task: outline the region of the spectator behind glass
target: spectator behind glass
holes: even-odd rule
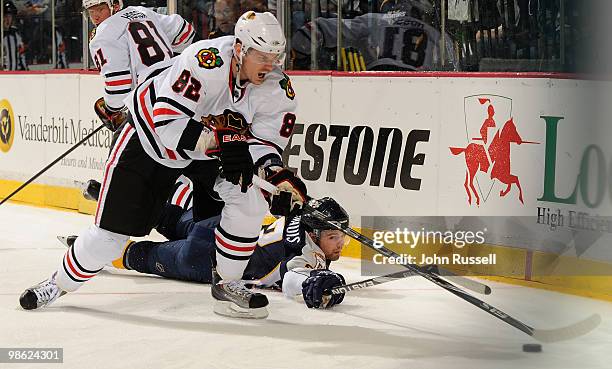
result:
[[[444,69],[449,70],[457,70],[451,37],[447,35],[444,55],[445,61],[442,66],[441,57],[440,31],[432,24],[434,11],[433,6],[429,0],[398,0],[382,5],[387,13],[370,13],[350,19],[343,19],[343,59],[341,63],[344,70],[404,70],[411,71]],[[317,18],[315,21],[320,59],[320,69],[336,69],[336,32],[338,19],[332,18]],[[311,24],[308,24],[297,31],[292,38],[293,69],[306,69],[310,68]]]
[[[56,27],[56,54],[57,52],[56,58],[56,62],[55,69],[65,69],[69,68],[69,66],[66,55],[66,44],[63,37],[62,33],[59,27]]]
[[[4,0],[2,25],[4,33],[3,44],[2,42],[4,59],[2,62],[3,70],[28,70],[28,69],[25,57],[25,46],[21,36],[18,30],[14,25],[17,13],[17,9],[12,1]]]
[[[207,37],[211,39],[223,36],[233,35],[234,31],[234,27],[238,18],[243,13],[240,13],[240,2],[237,0],[215,0],[213,8],[214,28]]]
[[[258,12],[264,12],[268,11],[267,2],[264,0],[245,0],[241,1],[237,0],[216,0],[214,3],[212,15],[214,18],[214,30],[209,34],[209,38],[214,38],[234,34],[234,27],[240,15],[249,10],[252,10]]]

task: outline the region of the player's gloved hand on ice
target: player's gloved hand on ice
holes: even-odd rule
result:
[[[312,270],[309,277],[302,283],[302,292],[303,298],[308,308],[318,308],[322,309],[329,308],[342,302],[344,298],[344,293],[336,295],[334,294],[324,294],[324,292],[334,287],[344,285],[345,281],[343,276],[330,270]]]
[[[106,127],[113,132],[125,122],[127,118],[127,110],[124,108],[117,110],[110,109],[106,104],[103,97],[101,97],[94,103],[94,110],[105,127]]]
[[[218,157],[221,161],[222,175],[225,179],[235,185],[240,185],[243,193],[247,191],[248,188],[252,183],[254,172],[254,166],[247,142],[247,136],[231,128],[218,128],[214,130],[214,135],[217,143],[216,148],[210,149],[206,151],[206,155]]]
[[[278,166],[269,166],[264,169],[263,177],[269,182],[277,187],[279,190],[278,194],[271,195],[270,204],[270,213],[279,216],[287,216],[290,212],[302,207],[307,198],[307,188],[303,181],[289,170]]]

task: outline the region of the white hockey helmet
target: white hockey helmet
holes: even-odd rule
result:
[[[123,9],[123,1],[121,0],[83,0],[82,5],[85,10],[93,6],[101,4],[106,3],[111,11],[111,14],[113,14],[113,6],[114,2],[119,4],[119,9]]]
[[[286,42],[283,30],[275,16],[269,12],[259,13],[252,11],[248,11],[240,16],[235,26],[234,35],[235,33],[235,43],[239,41],[241,44],[241,53],[238,57],[240,63],[242,62],[242,58],[250,48],[266,53],[278,54],[277,64],[282,65],[284,61]]]

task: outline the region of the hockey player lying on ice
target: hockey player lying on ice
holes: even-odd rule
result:
[[[345,283],[343,276],[328,269],[331,262],[337,260],[346,241],[346,236],[338,230],[333,230],[310,215],[298,214],[278,218],[275,222],[262,228],[256,248],[243,274],[243,280],[256,281],[260,287],[281,287],[284,295],[291,297],[302,294],[308,308],[329,308],[342,302],[344,295],[323,296],[323,291]],[[167,204],[162,223],[156,228],[171,241],[166,242],[130,241],[124,250],[122,257],[112,263],[116,268],[133,270],[143,273],[159,275],[167,278],[211,284],[212,276],[211,254],[215,249],[215,235],[214,230],[219,221],[219,215],[199,222],[194,222],[191,209],[186,211],[174,205]],[[333,199],[328,197],[318,200],[311,200],[310,204],[333,220],[348,225],[349,217],[345,210]],[[71,236],[63,239],[64,244],[70,245],[74,243],[76,236]]]

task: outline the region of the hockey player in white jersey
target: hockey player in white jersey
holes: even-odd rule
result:
[[[184,174],[194,183],[193,209],[196,221],[221,213],[221,220],[215,231],[216,253],[216,273],[213,279],[212,295],[221,304],[248,313],[254,309],[265,309],[268,303],[265,295],[249,291],[240,280],[257,243],[261,224],[270,206],[288,209],[301,205],[306,198],[306,188],[303,182],[282,166],[281,155],[295,124],[296,100],[290,79],[280,69],[284,58],[286,41],[279,23],[271,13],[246,12],[236,23],[235,35],[200,41],[188,47],[177,58],[157,64],[141,77],[142,81],[126,100],[130,117],[108,159],[95,218],[95,224],[83,232],[66,254],[56,273],[49,279],[26,290],[19,299],[24,309],[33,309],[50,304],[64,292],[74,291],[98,273],[104,265],[119,257],[129,236],[146,236],[158,220],[166,199],[179,175]],[[260,189],[251,185],[254,171],[283,191],[268,199]],[[222,209],[210,201],[212,188],[223,201]]]
[[[122,126],[127,119],[124,100],[137,84],[138,78],[147,68],[156,63],[168,60],[191,44],[195,34],[193,26],[179,15],[161,15],[145,7],[131,6],[124,8],[121,0],[83,0],[83,9],[87,11],[95,26],[89,44],[90,54],[104,81],[104,95],[95,102],[94,110],[106,127],[115,132],[111,146],[116,142]],[[87,199],[97,200],[101,183],[95,180],[89,180],[83,194]],[[182,177],[182,182],[188,182],[186,178]]]
[[[109,119],[103,121],[110,129],[115,130],[117,124],[123,123],[124,119],[120,113],[124,107],[124,100],[137,84],[139,75],[147,68],[156,63],[168,60],[191,44],[194,34],[193,27],[179,15],[162,15],[144,7],[134,6],[123,8],[123,0],[83,0],[83,5],[95,26],[89,45],[90,53],[104,81],[105,87],[103,97],[97,101],[95,107],[98,114]]]

